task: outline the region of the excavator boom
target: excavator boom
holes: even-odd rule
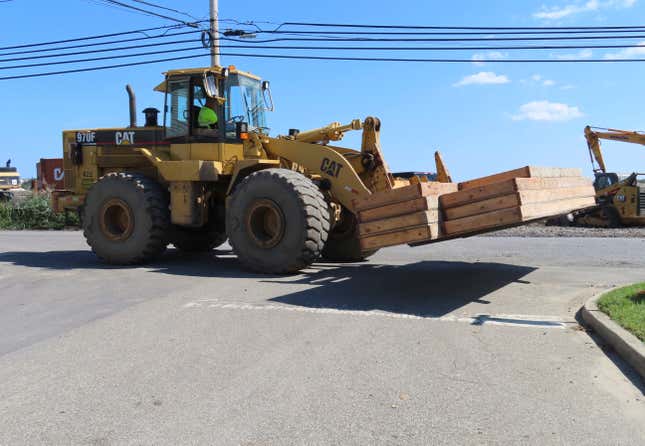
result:
[[[645,145],[645,133],[633,131],[629,131],[614,129],[607,129],[593,128],[588,125],[585,129],[585,136],[589,150],[594,172],[599,173],[607,173],[606,165],[603,156],[600,143],[600,139],[619,141],[636,144]]]

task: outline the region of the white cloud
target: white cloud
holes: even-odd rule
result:
[[[556,85],[556,82],[553,80],[544,78],[542,75],[538,74],[534,74],[528,79],[524,79],[520,81],[522,84],[529,85],[534,85],[538,84],[546,87],[550,87]]]
[[[497,51],[490,51],[483,53],[475,53],[471,58],[474,64],[479,66],[483,66],[487,60],[502,60],[508,58],[508,53],[504,53]]]
[[[603,9],[615,9],[630,8],[635,5],[637,0],[587,0],[583,2],[581,0],[574,3],[569,3],[562,6],[547,7],[543,6],[540,11],[533,14],[534,18],[545,20],[559,20],[574,15],[589,12],[594,12]]]
[[[560,60],[575,60],[588,59],[593,56],[593,51],[590,49],[584,49],[576,53],[570,54],[560,54],[552,56],[553,57]]]
[[[623,49],[615,53],[611,53],[605,54],[604,59],[611,60],[619,59],[638,58],[642,58],[645,54],[645,41],[637,43],[638,47],[628,48]]]
[[[506,84],[510,82],[510,80],[507,76],[503,75],[498,75],[493,72],[479,72],[479,73],[468,76],[465,77],[458,82],[452,85],[458,87],[469,85],[477,85]]]
[[[512,119],[516,121],[526,120],[537,121],[567,121],[585,116],[584,115],[577,106],[570,106],[566,104],[550,102],[548,101],[535,101],[523,105],[520,107],[519,114],[512,116]]]

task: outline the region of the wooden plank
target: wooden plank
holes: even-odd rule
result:
[[[459,190],[466,190],[475,188],[516,178],[554,178],[577,177],[582,176],[582,170],[577,168],[556,168],[528,166],[521,168],[492,175],[460,183],[459,184]]]
[[[407,214],[421,211],[438,209],[438,199],[436,195],[432,195],[427,197],[423,197],[403,202],[388,205],[372,209],[365,210],[357,213],[358,219],[360,223],[364,223]]]
[[[441,195],[447,193],[458,191],[458,184],[452,183],[426,182],[397,188],[391,190],[374,193],[367,197],[354,200],[354,206],[357,211],[361,211],[375,208],[387,205],[412,200],[423,196],[434,195]]]
[[[563,188],[571,188],[585,186],[592,186],[593,184],[592,180],[588,178],[580,176],[575,176],[573,177],[549,178],[516,178],[515,181],[517,191],[530,190],[556,189]]]
[[[542,203],[525,204],[521,206],[521,213],[524,221],[548,217],[568,213],[575,210],[596,205],[594,197],[583,197],[581,198],[575,198]]]
[[[578,168],[565,168],[543,167],[529,166],[529,177],[534,178],[555,178],[574,177],[578,177],[582,176],[582,169]]]
[[[449,236],[457,234],[472,232],[485,229],[504,226],[517,223],[522,221],[522,214],[519,207],[499,210],[477,215],[462,218],[454,220],[445,221],[443,224],[444,233]]]
[[[464,234],[511,225],[532,220],[563,214],[595,205],[595,197],[580,197],[541,203],[524,204],[518,207],[504,209],[458,219],[445,221],[443,225],[444,232],[446,236],[452,236],[458,234]]]
[[[359,236],[364,237],[391,231],[405,229],[412,227],[431,224],[438,223],[439,214],[438,210],[430,210],[428,211],[418,212],[410,214],[359,224]]]
[[[471,203],[488,199],[499,196],[510,195],[516,191],[516,185],[514,179],[510,179],[496,183],[443,195],[439,198],[442,209],[446,209],[466,205]]]
[[[518,192],[520,203],[521,204],[541,203],[567,199],[571,199],[583,197],[595,197],[595,190],[592,185],[579,187],[555,189],[535,190],[527,190]]]
[[[459,190],[466,190],[484,186],[520,177],[530,177],[530,170],[529,166],[518,169],[504,172],[459,183]]]
[[[447,220],[452,220],[499,210],[515,207],[521,204],[518,193],[513,193],[513,194],[501,196],[479,201],[461,206],[444,210],[444,215]]]
[[[385,247],[417,242],[439,238],[439,225],[435,223],[393,232],[366,237],[360,239],[360,243],[362,251],[368,251]]]
[[[493,198],[499,196],[508,195],[516,191],[582,187],[583,186],[592,186],[592,181],[584,177],[565,177],[561,178],[516,178],[500,182],[448,194],[442,195],[440,198],[441,207],[445,209],[459,206],[482,200]]]

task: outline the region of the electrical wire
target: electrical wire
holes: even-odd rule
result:
[[[517,50],[564,50],[607,49],[645,48],[645,44],[605,45],[561,45],[539,46],[478,46],[438,47],[434,46],[428,47],[415,47],[361,46],[305,46],[263,45],[252,44],[240,45],[225,45],[219,45],[220,48],[239,49],[264,49],[297,50],[313,50],[366,51],[477,51],[500,50],[510,51]],[[195,42],[194,38],[181,40],[167,41],[147,44],[124,46],[94,50],[81,51],[4,59],[0,59],[0,63],[63,57],[119,51],[125,51],[135,49],[172,45]]]
[[[577,30],[600,29],[612,30],[617,29],[622,29],[645,28],[643,25],[623,26],[591,26],[569,27],[487,27],[465,26],[438,26],[416,25],[379,25],[357,24],[334,24],[324,23],[302,22],[283,22],[277,27],[288,26],[330,27],[345,28],[369,28],[392,29],[428,29],[451,30]],[[246,24],[252,25],[254,22],[247,22]],[[238,24],[245,24],[244,21]]]
[[[104,66],[74,69],[51,72],[18,75],[12,76],[0,77],[0,80],[11,80],[58,75],[85,72],[97,71],[118,68],[137,66],[183,60],[192,59],[205,56],[203,53],[199,55],[181,56],[172,58],[168,58],[144,61],[134,62]]]
[[[199,40],[193,39],[186,39],[182,40],[168,41],[146,44],[125,46],[93,50],[79,51],[64,53],[32,56],[4,59],[0,59],[0,63],[28,60],[74,56],[86,54],[92,54],[117,51],[124,51],[134,49],[153,47],[173,45],[184,43],[196,42]]]
[[[0,53],[0,57],[12,55],[30,54],[46,52],[60,50],[64,50],[78,48],[82,48],[100,46],[121,43],[163,38],[190,34],[201,33],[201,31],[191,31],[193,30],[183,32],[142,37],[126,39],[115,40],[107,42],[103,42],[84,44],[44,49],[4,53]]]
[[[185,12],[175,9],[160,5],[150,2],[142,0],[133,0],[131,1],[149,6],[156,8],[173,12],[192,18],[194,20],[200,20],[195,17]]]
[[[178,19],[167,15],[161,14],[131,5],[115,0],[97,0],[103,3],[119,6],[128,9],[140,12],[140,13],[151,16],[155,16],[161,18],[183,24],[188,24],[185,20]]]
[[[60,61],[26,64],[4,67],[0,67],[0,70],[7,70],[38,67],[61,65],[75,63],[83,63],[108,60],[127,58],[144,56],[187,51],[198,50],[204,50],[202,45],[196,47],[173,49],[167,49],[156,51],[144,52],[131,54],[127,54],[115,56],[108,56]]]
[[[87,36],[53,41],[35,43],[16,45],[12,46],[0,47],[0,51],[23,48],[46,46],[64,43],[68,43],[87,40],[92,40],[133,34],[142,33],[164,29],[180,28],[183,26],[177,25],[167,25],[165,26],[161,26],[128,31],[91,36]]]
[[[322,32],[316,31],[290,30],[256,30],[248,33],[251,34],[270,34],[293,35],[311,35],[326,36],[345,35],[443,35],[535,35],[574,34],[578,35],[583,34],[618,33],[622,34],[635,33],[641,33],[645,32],[645,27],[630,29],[606,30],[585,30],[575,31],[571,30],[563,31],[557,31],[553,30],[547,31],[501,31],[497,32],[483,31],[416,31],[412,32],[388,31],[326,31]]]
[[[318,56],[304,56],[268,54],[229,53],[224,51],[221,56],[234,57],[281,59],[312,60],[343,61],[382,62],[417,63],[472,63],[473,59],[429,59],[397,58],[374,58],[352,57]],[[208,54],[193,55],[142,61],[95,67],[90,67],[50,72],[46,72],[0,77],[0,80],[10,80],[39,77],[103,70],[160,63],[197,58],[207,56]],[[645,58],[631,58],[627,59],[511,59],[487,60],[486,63],[610,63],[626,63],[645,62]]]
[[[414,38],[416,39],[400,38],[395,39],[389,38],[304,38],[299,37],[293,38],[280,38],[260,40],[254,40],[254,42],[261,43],[268,43],[284,41],[292,41],[329,42],[333,41],[340,42],[485,42],[508,41],[547,41],[570,40],[610,40],[615,39],[619,40],[626,39],[644,39],[645,35],[628,36],[620,35],[618,36],[577,36],[555,37],[514,37],[470,38]],[[241,42],[245,41],[228,37],[220,37],[220,40],[228,40]]]

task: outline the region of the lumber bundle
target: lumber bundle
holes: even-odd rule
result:
[[[405,244],[419,244],[457,237],[464,237],[509,227],[595,205],[595,192],[591,180],[583,177],[580,169],[549,168],[528,166],[522,168],[460,183],[425,182],[376,193],[354,201],[359,223],[359,237],[362,250],[369,251],[384,247]]]
[[[354,204],[359,222],[359,235],[362,251],[368,251],[384,247],[437,239],[441,236],[439,197],[443,194],[458,191],[458,185],[453,183],[423,182],[382,192],[375,193],[366,198],[355,200]]]
[[[539,168],[530,166],[519,169],[465,182],[459,184],[459,192],[443,195],[440,200],[441,208],[443,212],[443,230],[445,237],[468,235],[494,230],[564,213],[595,205],[595,191],[590,180],[583,177],[580,169]]]

